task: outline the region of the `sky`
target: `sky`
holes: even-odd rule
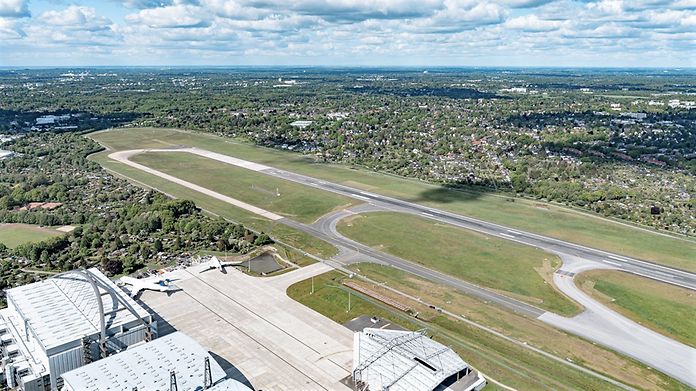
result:
[[[279,65],[364,66],[626,67],[696,67],[696,0],[289,0],[0,0],[0,66],[179,65]]]

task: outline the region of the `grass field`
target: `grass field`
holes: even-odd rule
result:
[[[62,235],[64,233],[48,228],[40,227],[35,225],[21,224],[0,224],[0,243],[2,243],[9,248],[14,248],[21,244],[41,241],[56,236]]]
[[[195,202],[197,206],[209,212],[242,224],[252,229],[270,234],[274,239],[282,241],[292,246],[300,248],[307,252],[324,258],[328,258],[336,254],[336,248],[330,244],[312,236],[279,223],[274,222],[242,209],[205,195],[191,190],[187,188],[129,166],[114,161],[108,158],[108,152],[102,152],[89,157],[104,167],[129,179],[156,189],[171,196],[182,199],[188,199]]]
[[[583,273],[576,277],[576,282],[585,292],[619,312],[641,324],[681,342],[696,347],[696,292],[687,289],[616,271],[597,270]]]
[[[369,263],[362,263],[350,266],[353,271],[377,283],[370,288],[395,300],[404,302],[404,298],[384,287],[391,287],[414,297],[419,297],[422,301],[464,316],[469,319],[511,337],[542,349],[559,357],[568,359],[628,384],[644,389],[657,390],[675,388],[676,382],[636,361],[611,351],[578,337],[566,333],[538,320],[513,313],[466,295],[456,290],[390,267]]]
[[[132,157],[132,161],[196,184],[261,208],[304,223],[311,223],[330,211],[360,203],[358,200],[313,188],[221,162],[192,154],[176,152],[172,153],[157,152],[140,154]]]
[[[372,247],[467,281],[486,287],[510,293],[519,299],[560,314],[572,316],[581,309],[574,302],[553,288],[552,275],[561,262],[556,256],[528,246],[443,224],[436,223],[416,216],[387,212],[378,212],[354,216],[339,223],[338,230],[347,237]]]
[[[461,322],[452,320],[440,314],[430,313],[427,307],[414,307],[425,317],[433,316],[427,321],[419,320],[374,301],[355,292],[351,294],[351,310],[347,312],[348,298],[348,290],[340,285],[340,279],[345,278],[337,272],[330,272],[314,278],[315,292],[310,294],[310,281],[306,280],[293,285],[288,290],[288,296],[340,323],[361,315],[378,316],[412,330],[426,328],[434,338],[457,351],[465,361],[469,363],[489,377],[510,387],[522,390],[554,389],[558,390],[575,389],[614,390],[614,386],[561,364],[479,329]],[[667,380],[659,386],[648,386],[647,389],[684,389],[678,384]],[[659,377],[646,370],[641,373],[653,378]],[[501,389],[494,384],[490,384],[486,390]]]
[[[382,194],[494,222],[512,227],[542,234],[613,252],[682,268],[696,272],[696,260],[693,256],[696,251],[696,240],[662,235],[574,210],[536,201],[510,197],[473,190],[456,190],[419,181],[346,166],[315,163],[313,158],[293,153],[262,148],[228,139],[200,133],[193,133],[167,129],[141,128],[131,128],[94,134],[89,136],[115,150],[164,147],[179,145],[193,146],[280,168]]]

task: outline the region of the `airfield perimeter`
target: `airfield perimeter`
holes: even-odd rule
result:
[[[148,149],[120,151],[109,154],[111,159],[176,183],[241,208],[308,233],[335,245],[339,250],[339,255],[333,259],[345,264],[356,261],[369,261],[392,266],[498,304],[599,343],[632,357],[692,386],[696,386],[696,376],[692,370],[692,364],[696,358],[696,350],[644,327],[603,306],[574,286],[572,279],[576,272],[593,269],[617,269],[696,290],[696,274],[590,248],[543,236],[510,229],[499,225],[412,203],[313,178],[198,148],[173,148]],[[355,213],[386,210],[412,214],[536,247],[559,255],[565,264],[554,276],[555,282],[563,292],[585,306],[585,311],[576,317],[566,318],[525,303],[460,280],[366,246],[342,236],[335,228],[338,221]],[[366,203],[326,215],[312,225],[304,224],[242,202],[192,183],[131,161],[129,157],[146,152],[150,153],[163,152],[189,153],[268,175],[361,200]]]

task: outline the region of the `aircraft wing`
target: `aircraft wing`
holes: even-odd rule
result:
[[[132,286],[137,284],[139,280],[132,277],[124,276],[120,278],[120,280],[123,284],[127,284]]]

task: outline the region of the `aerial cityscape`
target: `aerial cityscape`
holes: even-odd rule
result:
[[[353,390],[357,391],[696,390],[696,3],[688,0],[300,0],[287,2],[240,0],[0,0],[0,390],[45,391],[185,391]]]

